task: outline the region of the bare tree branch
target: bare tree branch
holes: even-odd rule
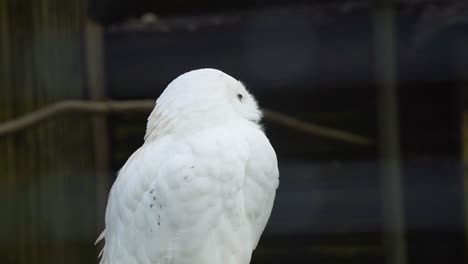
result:
[[[314,136],[318,136],[337,140],[358,145],[370,146],[374,144],[372,140],[368,138],[348,132],[336,129],[326,127],[309,122],[303,121],[271,110],[263,109],[265,119],[274,123],[276,123],[294,130],[301,131]]]
[[[56,115],[72,112],[97,113],[113,113],[118,112],[125,113],[136,112],[149,113],[154,107],[154,100],[140,100],[118,101],[101,101],[97,102],[89,101],[70,100],[56,103],[30,113],[15,119],[10,120],[0,124],[0,136],[4,136],[28,128]],[[265,119],[291,129],[304,132],[310,135],[333,139],[358,145],[369,146],[373,145],[373,140],[348,132],[330,128],[293,118],[281,113],[266,109],[263,109]]]
[[[34,125],[48,118],[61,114],[69,112],[102,113],[123,112],[142,112],[146,113],[152,110],[154,106],[154,100],[122,101],[103,101],[97,102],[85,101],[71,100],[69,101],[64,101],[53,104],[20,117],[6,122],[0,125],[0,136],[5,135],[19,131]]]

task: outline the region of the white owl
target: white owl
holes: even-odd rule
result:
[[[105,239],[101,263],[110,264],[248,264],[271,213],[279,178],[276,154],[258,123],[262,115],[253,96],[247,91],[241,82],[218,70],[212,69],[200,69],[183,74],[171,82],[156,102],[156,106],[149,116],[144,144],[131,156],[121,170],[110,192],[105,217],[105,230],[99,239]]]

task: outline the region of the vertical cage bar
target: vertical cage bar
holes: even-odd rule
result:
[[[96,211],[98,233],[102,231],[104,227],[103,224],[107,193],[109,188],[109,166],[110,162],[109,155],[108,127],[106,115],[97,115],[92,117],[92,121],[94,144],[94,157],[96,177]],[[106,96],[104,73],[103,50],[103,30],[101,26],[88,19],[86,26],[86,62],[89,96],[91,100],[104,100]]]
[[[376,76],[378,95],[378,120],[380,144],[381,167],[381,173],[383,212],[384,244],[387,264],[407,264],[404,218],[403,197],[402,184],[399,128],[398,105],[396,62],[396,50],[394,8],[391,0],[387,1],[383,0],[374,9],[375,14],[374,25],[376,69]]]

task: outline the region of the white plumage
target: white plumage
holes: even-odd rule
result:
[[[258,123],[262,117],[256,102],[239,81],[220,71],[212,69],[202,69],[185,73],[171,82],[156,102],[156,106],[149,117],[144,144],[128,160],[119,173],[109,195],[105,218],[106,227],[101,238],[106,238],[102,255],[101,264],[246,264],[250,262],[252,252],[255,248],[269,218],[279,181],[276,154]]]

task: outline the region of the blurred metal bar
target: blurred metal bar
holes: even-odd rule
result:
[[[383,210],[384,245],[386,254],[386,263],[391,264],[407,264],[404,217],[402,184],[399,129],[396,61],[394,8],[391,0],[382,0],[375,8],[374,32],[375,36],[376,76],[378,95],[378,118],[381,161],[381,174]]]
[[[96,224],[98,235],[104,228],[104,217],[109,186],[110,168],[108,129],[107,118],[105,114],[100,114],[92,117],[94,145],[94,157],[96,177]],[[89,97],[93,101],[105,100],[106,95],[104,75],[103,50],[103,30],[101,26],[88,19],[86,26],[86,59]]]

